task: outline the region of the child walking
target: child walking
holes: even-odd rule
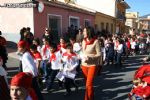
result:
[[[46,86],[46,88],[44,90],[48,91],[52,88],[54,81],[55,78],[60,69],[62,69],[62,65],[63,66],[61,62],[62,54],[61,56],[60,50],[57,50],[57,45],[53,43],[52,45],[51,43],[50,52],[50,58],[49,63],[51,63],[51,68],[50,77],[48,79],[46,83],[47,83]],[[63,82],[58,81],[60,87],[61,86],[63,85],[61,83]]]
[[[73,52],[73,48],[71,44],[67,44],[66,49],[66,53],[64,53],[62,59],[64,63],[63,76],[64,74],[65,79],[64,86],[65,84],[66,93],[63,95],[70,95],[71,91],[71,86],[72,84],[75,88],[75,90],[78,90],[78,87],[75,83],[75,78],[77,71],[76,73],[76,69],[78,65],[79,61],[77,55]]]

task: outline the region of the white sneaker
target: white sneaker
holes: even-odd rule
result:
[[[41,81],[44,83],[47,81],[45,79]]]

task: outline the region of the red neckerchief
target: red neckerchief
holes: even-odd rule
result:
[[[42,56],[41,55],[38,51],[34,53],[33,54],[35,59],[41,59],[42,61]]]
[[[74,53],[67,53],[67,52],[63,54],[63,56],[67,56],[68,61],[69,60],[74,56],[76,56],[76,54]]]
[[[84,39],[85,43],[85,48],[83,49],[86,49],[87,45],[93,44],[96,39],[97,38],[92,38],[91,40],[87,41],[87,38]]]
[[[66,48],[66,45],[67,44],[63,43],[58,45],[58,49],[60,49],[62,46],[62,48]]]
[[[56,58],[55,52],[59,52],[58,51],[60,50],[56,50],[56,51],[52,53],[51,54],[50,59],[50,63],[52,61],[56,61]]]
[[[46,50],[50,48],[50,46],[49,45],[45,45],[43,51],[43,55],[46,55]]]
[[[65,43],[61,43],[63,44],[59,44],[57,47],[59,51],[60,49],[60,51],[62,54],[61,47],[65,49],[66,48],[66,44]]]
[[[50,59],[50,63],[51,62],[56,60],[56,56],[55,53],[51,53]]]

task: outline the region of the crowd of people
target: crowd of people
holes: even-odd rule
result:
[[[7,98],[11,98],[14,100],[17,98],[23,98],[23,100],[44,100],[44,99],[41,93],[41,90],[45,91],[49,91],[53,88],[54,80],[57,79],[59,88],[65,88],[66,90],[65,96],[71,95],[71,87],[74,86],[76,92],[78,89],[78,85],[75,80],[78,76],[78,72],[82,71],[85,82],[85,100],[94,100],[94,95],[93,82],[96,75],[97,74],[101,73],[102,66],[107,65],[114,65],[119,68],[123,66],[123,60],[128,58],[128,56],[134,56],[137,54],[144,54],[148,52],[149,45],[150,41],[150,35],[144,35],[136,34],[138,35],[120,34],[96,34],[93,27],[86,27],[82,29],[77,29],[72,27],[68,29],[68,33],[70,32],[76,34],[69,35],[66,40],[63,36],[59,38],[59,42],[53,37],[55,36],[52,32],[50,28],[45,28],[42,38],[38,38],[34,37],[33,33],[31,32],[29,27],[20,29],[20,34],[21,38],[17,45],[18,49],[17,53],[20,57],[19,71],[20,71],[17,75],[12,78],[10,86],[10,96],[6,96]],[[0,74],[3,78],[6,89],[8,92],[8,83],[6,78],[4,78],[7,74],[5,70],[6,68],[5,64],[7,61],[7,52],[4,57],[1,55],[0,64],[2,66],[3,70]],[[3,41],[0,46],[4,47],[4,50],[6,49]],[[29,82],[21,82],[24,80]],[[17,92],[19,90],[20,94]],[[146,60],[149,58],[145,58]],[[9,93],[5,95],[9,95]]]

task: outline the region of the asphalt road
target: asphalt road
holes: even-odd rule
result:
[[[111,66],[103,66],[103,69],[101,75],[96,77],[94,82],[95,100],[127,100],[127,94],[130,92],[132,84],[131,82],[133,77],[134,72],[136,71],[138,67],[142,65],[142,61],[140,60],[145,56],[137,55],[139,56],[130,57],[124,61],[124,63],[122,67]],[[79,91],[77,92],[74,91],[74,88],[72,88],[73,93],[69,96],[65,96],[63,95],[65,91],[64,89],[59,89],[57,83],[57,81],[55,81],[54,85],[54,89],[48,93],[47,93],[43,91],[42,92],[45,99],[46,100],[84,100],[84,95],[85,87],[83,78],[82,73],[80,73],[77,78],[76,81],[79,87]],[[9,80],[14,74],[16,74],[18,69],[19,61],[20,60],[16,59],[16,56],[12,54],[10,54],[9,59],[7,65],[9,69],[8,72],[9,73],[8,76]],[[13,52],[8,52],[11,53]]]

